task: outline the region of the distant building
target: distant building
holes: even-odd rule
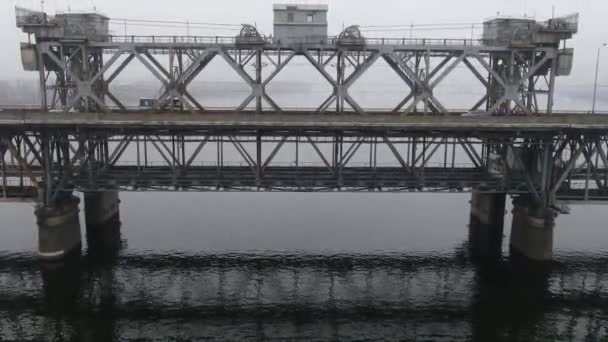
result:
[[[324,5],[294,4],[274,4],[274,36],[276,44],[289,45],[305,43],[324,43],[328,35],[328,22],[327,18],[328,6]]]

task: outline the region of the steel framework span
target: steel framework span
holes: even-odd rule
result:
[[[110,86],[134,60],[140,62],[162,85],[157,94],[149,94],[153,110],[206,111],[206,106],[188,88],[216,57],[224,60],[250,88],[250,93],[235,109],[239,112],[249,108],[258,113],[280,113],[284,111],[268,92],[268,85],[298,56],[305,58],[332,88],[326,99],[316,107],[316,112],[354,112],[363,115],[371,110],[359,104],[350,90],[380,60],[384,60],[409,89],[390,111],[396,113],[446,114],[455,108],[437,94],[436,88],[460,66],[469,70],[484,90],[478,101],[470,104],[470,110],[494,114],[552,114],[556,76],[570,73],[572,50],[560,48],[577,30],[576,26],[555,28],[550,24],[541,28],[542,39],[517,40],[513,36],[506,42],[484,39],[426,39],[364,38],[356,27],[350,27],[337,37],[331,37],[311,42],[285,44],[276,39],[262,37],[253,26],[246,26],[238,37],[153,36],[69,36],[68,30],[57,31],[61,23],[41,22],[30,23],[32,17],[18,18],[18,24],[26,33],[34,35],[35,43],[23,44],[22,49],[30,58],[42,62],[34,62],[28,68],[39,72],[42,110],[53,109],[109,112],[115,109],[126,111],[127,107],[111,90]]]
[[[52,204],[73,191],[291,191],[462,192],[475,191],[530,196],[539,206],[553,206],[558,201],[608,201],[608,139],[605,122],[595,116],[533,118],[526,123],[517,117],[467,120],[463,118],[380,116],[358,123],[339,115],[325,116],[319,121],[309,115],[275,116],[242,114],[247,120],[238,117],[172,114],[140,114],[131,122],[122,114],[6,114],[0,115],[0,139],[2,194],[7,199],[38,195],[41,203]]]

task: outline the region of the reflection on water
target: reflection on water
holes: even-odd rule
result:
[[[297,194],[121,194],[122,246],[115,239],[97,240],[122,249],[118,251],[89,245],[82,257],[62,265],[41,265],[34,254],[21,252],[36,241],[32,207],[0,205],[0,215],[5,219],[0,231],[0,280],[0,341],[256,341],[260,340],[373,341],[603,341],[608,339],[608,243],[602,207],[575,207],[571,216],[559,216],[556,236],[557,260],[542,268],[530,268],[506,257],[489,264],[470,258],[467,246],[468,196],[433,195]],[[434,208],[441,215],[430,215],[429,208]],[[118,231],[117,227],[107,227],[106,232]],[[507,216],[505,242],[510,224]],[[165,210],[168,203],[173,203],[171,210]]]
[[[21,254],[3,255],[0,261],[0,338],[4,340],[37,340],[106,341],[114,339],[130,341],[199,340],[290,340],[443,340],[450,341],[471,340],[482,341],[499,340],[578,340],[599,341],[608,337],[608,255],[579,254],[563,255],[550,265],[541,269],[527,269],[510,260],[484,266],[469,259],[464,247],[452,253],[439,255],[412,254],[344,255],[279,254],[170,254],[162,255],[125,253],[109,263],[100,263],[93,254],[67,264],[42,267],[33,256]]]

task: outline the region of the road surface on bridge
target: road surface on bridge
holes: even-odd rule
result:
[[[156,113],[44,113],[40,112],[24,113],[16,112],[0,112],[0,127],[28,127],[69,128],[73,127],[112,128],[176,127],[185,128],[219,128],[278,129],[282,128],[329,129],[388,129],[411,130],[513,130],[530,131],[579,129],[586,130],[608,130],[608,115],[563,114],[551,116],[475,116],[468,117],[458,116],[405,116],[383,113],[365,115],[347,114],[316,114],[308,112],[294,112],[282,114],[255,114],[247,112],[179,113],[174,112]]]

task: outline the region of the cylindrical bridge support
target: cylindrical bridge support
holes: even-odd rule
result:
[[[116,252],[120,247],[121,241],[120,224],[121,226],[119,211],[120,205],[119,192],[89,192],[84,194],[87,238],[88,247],[90,251],[96,251],[104,254]]]
[[[56,260],[68,257],[70,255],[80,255],[81,249],[81,235],[79,217],[79,204],[80,200],[75,197],[71,196],[51,206],[47,206],[39,207],[35,212],[39,230],[39,254],[43,260]]]
[[[502,244],[504,225],[506,194],[502,193],[490,194],[475,192],[472,194],[471,207],[471,211],[469,229],[469,247],[471,252],[474,257],[486,259],[486,258],[495,259],[500,258],[502,254]]]
[[[514,200],[513,221],[510,244],[512,257],[522,257],[534,261],[548,261],[552,259],[553,255],[553,248],[555,221],[556,216],[553,210],[536,206],[523,196]]]

